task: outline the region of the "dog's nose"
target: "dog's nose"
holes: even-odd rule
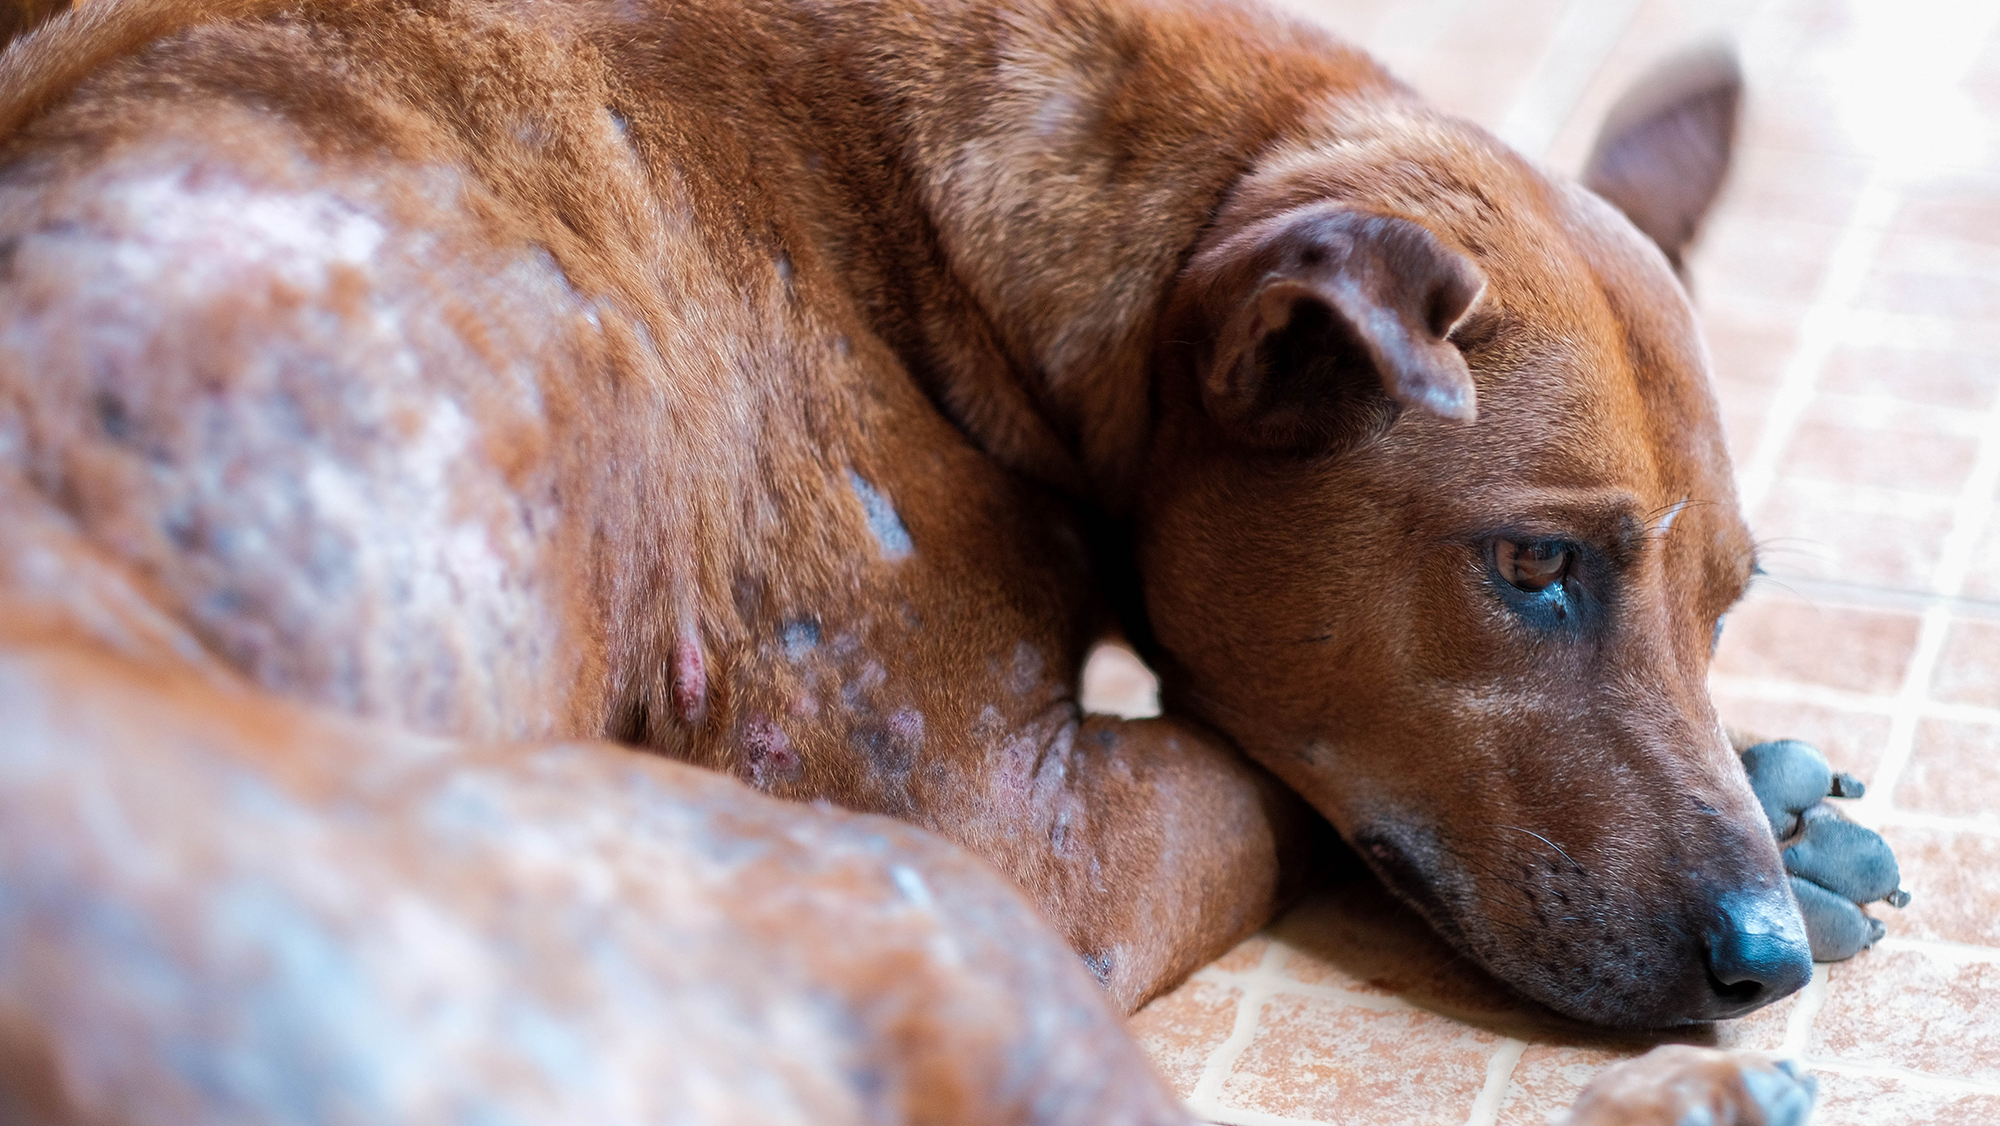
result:
[[[1720,898],[1716,919],[1703,938],[1711,989],[1710,1019],[1724,1019],[1744,1014],[1800,989],[1812,976],[1812,960],[1801,917],[1786,888],[1763,894],[1735,893]]]

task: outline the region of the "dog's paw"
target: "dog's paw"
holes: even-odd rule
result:
[[[1778,841],[1805,924],[1813,956],[1818,962],[1846,960],[1884,936],[1885,924],[1863,912],[1861,905],[1880,900],[1898,908],[1908,902],[1908,894],[1900,890],[1900,873],[1893,853],[1880,835],[1841,816],[1826,799],[1861,797],[1865,787],[1850,775],[1833,772],[1817,748],[1795,740],[1779,740],[1752,745],[1742,753],[1743,764]]]
[[[1816,1081],[1789,1061],[1775,1061],[1759,1056],[1681,1045],[1667,1045],[1605,1071],[1582,1092],[1562,1126],[1801,1126],[1810,1114],[1816,1094]]]

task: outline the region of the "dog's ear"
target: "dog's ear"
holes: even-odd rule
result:
[[[1254,227],[1198,256],[1187,273],[1210,346],[1198,349],[1194,370],[1205,410],[1225,431],[1262,448],[1307,451],[1329,450],[1378,430],[1392,418],[1398,405],[1469,423],[1475,416],[1476,393],[1464,358],[1448,337],[1483,293],[1484,277],[1466,256],[1444,246],[1430,231],[1412,221],[1325,205],[1295,211]]]
[[[1734,145],[1743,88],[1742,74],[1733,49],[1713,44],[1666,60],[1636,82],[1608,114],[1583,173],[1582,183],[1618,207],[1663,250],[1677,272],[1682,272],[1684,257],[1723,182]]]

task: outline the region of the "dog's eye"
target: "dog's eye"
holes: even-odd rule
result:
[[[1573,546],[1562,541],[1550,540],[1522,543],[1499,538],[1494,543],[1494,561],[1499,575],[1515,588],[1528,593],[1537,593],[1548,589],[1565,578],[1571,567],[1574,555]]]

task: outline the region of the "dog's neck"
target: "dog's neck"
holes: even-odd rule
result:
[[[894,348],[934,402],[981,448],[1009,469],[1115,511],[1125,508],[1143,471],[1151,425],[1150,359],[1157,315],[1187,254],[1234,183],[1272,142],[1297,126],[1301,103],[1392,84],[1370,60],[1318,31],[1259,11],[1230,15],[1167,4],[1136,5],[1105,20],[1056,4],[899,0],[805,10],[785,0],[744,8],[740,25],[676,29],[669,51],[744,49],[770,59],[770,85],[740,92],[746,127],[760,131],[759,177],[776,182],[797,225],[774,236],[803,273],[817,267],[855,299],[868,326]],[[1216,19],[1235,19],[1242,34],[1214,36]]]
[[[1260,13],[1240,15],[1242,54],[1232,58],[1198,29],[1217,14],[1135,4],[1119,27],[1074,26],[1075,14],[1053,4],[996,28],[991,15],[956,14],[995,65],[973,68],[928,62],[906,52],[889,80],[924,111],[908,114],[906,152],[950,280],[979,313],[1005,374],[973,364],[928,364],[918,367],[930,393],[972,438],[1011,469],[1076,492],[1115,512],[1126,508],[1144,470],[1153,417],[1152,359],[1158,314],[1184,261],[1237,180],[1301,117],[1301,104],[1389,82],[1373,63],[1322,34]],[[948,357],[963,329],[947,322],[931,326],[926,351]]]

